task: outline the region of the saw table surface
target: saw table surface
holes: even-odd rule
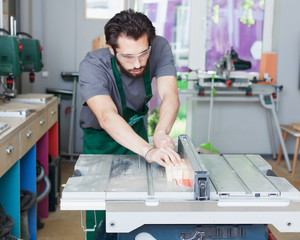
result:
[[[62,210],[106,210],[106,231],[111,232],[129,232],[145,224],[273,224],[279,231],[288,232],[300,232],[300,192],[285,179],[275,176],[270,176],[271,166],[260,155],[244,155],[240,154],[214,155],[195,154],[195,149],[183,144],[184,151],[179,153],[186,162],[185,173],[181,175],[184,179],[169,179],[165,168],[154,163],[150,164],[146,162],[144,158],[137,155],[80,155],[75,166],[75,176],[69,178],[62,193],[60,206]],[[209,173],[208,183],[209,189],[209,198],[199,201],[195,194],[202,185],[196,183],[199,179],[195,177],[200,171]]]
[[[101,201],[110,200],[143,200],[154,197],[159,199],[182,200],[193,200],[194,196],[193,194],[194,190],[193,185],[188,186],[180,184],[177,180],[168,181],[165,168],[155,164],[150,165],[141,157],[137,155],[81,155],[78,160],[74,169],[80,172],[81,176],[73,177],[69,179],[62,194],[63,203],[69,199],[97,199]],[[258,155],[238,155],[200,155],[200,158],[203,162],[210,175],[210,199],[213,200],[239,198],[256,198],[278,199],[296,197],[300,197],[298,190],[295,188],[283,178],[272,176],[267,176],[263,173],[272,168],[263,158]],[[148,181],[147,170],[150,166],[151,178],[151,182]],[[84,205],[77,207],[81,210],[89,207]],[[193,182],[192,177],[189,181]],[[153,193],[150,192],[153,187]]]

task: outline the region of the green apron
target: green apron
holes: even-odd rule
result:
[[[125,120],[132,128],[138,135],[148,142],[148,137],[146,128],[143,119],[149,110],[147,104],[152,96],[151,83],[149,71],[148,67],[146,68],[146,72],[143,78],[146,95],[144,106],[144,111],[136,111],[127,107],[124,92],[122,81],[119,71],[117,67],[115,57],[113,57],[112,62],[112,67],[114,75],[120,96],[122,104],[122,109],[123,113],[122,116]],[[118,143],[105,131],[103,129],[99,130],[91,128],[84,128],[83,151],[84,154],[134,154],[132,151],[124,147]],[[95,219],[94,216],[94,211],[86,211],[86,228],[93,228]],[[105,218],[105,211],[96,211],[97,227],[101,220]],[[87,232],[87,240],[91,240],[94,239],[95,231],[91,232]]]

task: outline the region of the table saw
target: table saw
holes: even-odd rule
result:
[[[211,239],[207,237],[218,239],[267,239],[264,229],[269,224],[273,224],[280,232],[300,232],[300,193],[285,179],[274,175],[271,167],[260,155],[210,155],[198,154],[191,141],[187,135],[180,135],[178,139],[178,152],[185,161],[184,173],[177,174],[183,179],[168,179],[166,169],[154,163],[148,164],[143,157],[136,155],[80,155],[75,166],[73,177],[69,178],[62,193],[60,210],[106,210],[106,231],[120,234],[119,239],[134,239],[139,232],[151,232],[153,239]],[[159,236],[157,232],[164,233],[167,237]],[[210,230],[212,225],[214,230]]]

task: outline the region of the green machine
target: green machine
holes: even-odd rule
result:
[[[18,38],[19,36],[19,41],[22,47],[22,52],[20,60],[21,60],[21,71],[24,72],[29,72],[29,78],[30,82],[34,82],[34,78],[35,78],[34,72],[40,72],[43,66],[42,59],[42,52],[41,54],[42,48],[39,41],[40,40],[34,39],[29,35],[24,33],[17,33]],[[26,38],[22,37],[24,36],[28,36]]]
[[[21,53],[20,50],[20,46],[17,37],[13,36],[5,35],[0,35],[0,76],[19,76],[21,73],[21,68],[20,57]]]
[[[25,33],[17,33],[17,36],[11,36],[5,29],[0,29],[0,76],[6,77],[6,86],[4,85],[4,81],[2,81],[2,85],[4,88],[6,93],[4,94],[8,97],[15,97],[16,91],[14,85],[14,81],[15,77],[21,75],[21,72],[29,72],[29,78],[30,82],[34,82],[35,78],[34,72],[40,72],[43,66],[42,61],[42,53],[41,55],[42,48],[40,45],[39,40],[33,39],[29,34]]]
[[[5,76],[6,78],[6,86],[5,88],[4,83],[1,82],[3,85],[5,91],[5,95],[9,97],[13,97],[16,95],[16,91],[14,88],[14,79],[15,77],[20,75],[21,73],[21,68],[20,55],[21,55],[19,42],[17,38],[18,37],[7,35],[0,35],[0,76]]]

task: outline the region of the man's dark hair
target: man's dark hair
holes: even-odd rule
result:
[[[155,28],[152,23],[147,16],[139,12],[129,9],[130,10],[125,10],[118,13],[111,19],[108,22],[105,26],[105,30],[106,44],[111,45],[114,50],[118,47],[117,42],[118,37],[121,35],[138,40],[143,34],[147,34],[149,45],[156,35],[155,32]]]

